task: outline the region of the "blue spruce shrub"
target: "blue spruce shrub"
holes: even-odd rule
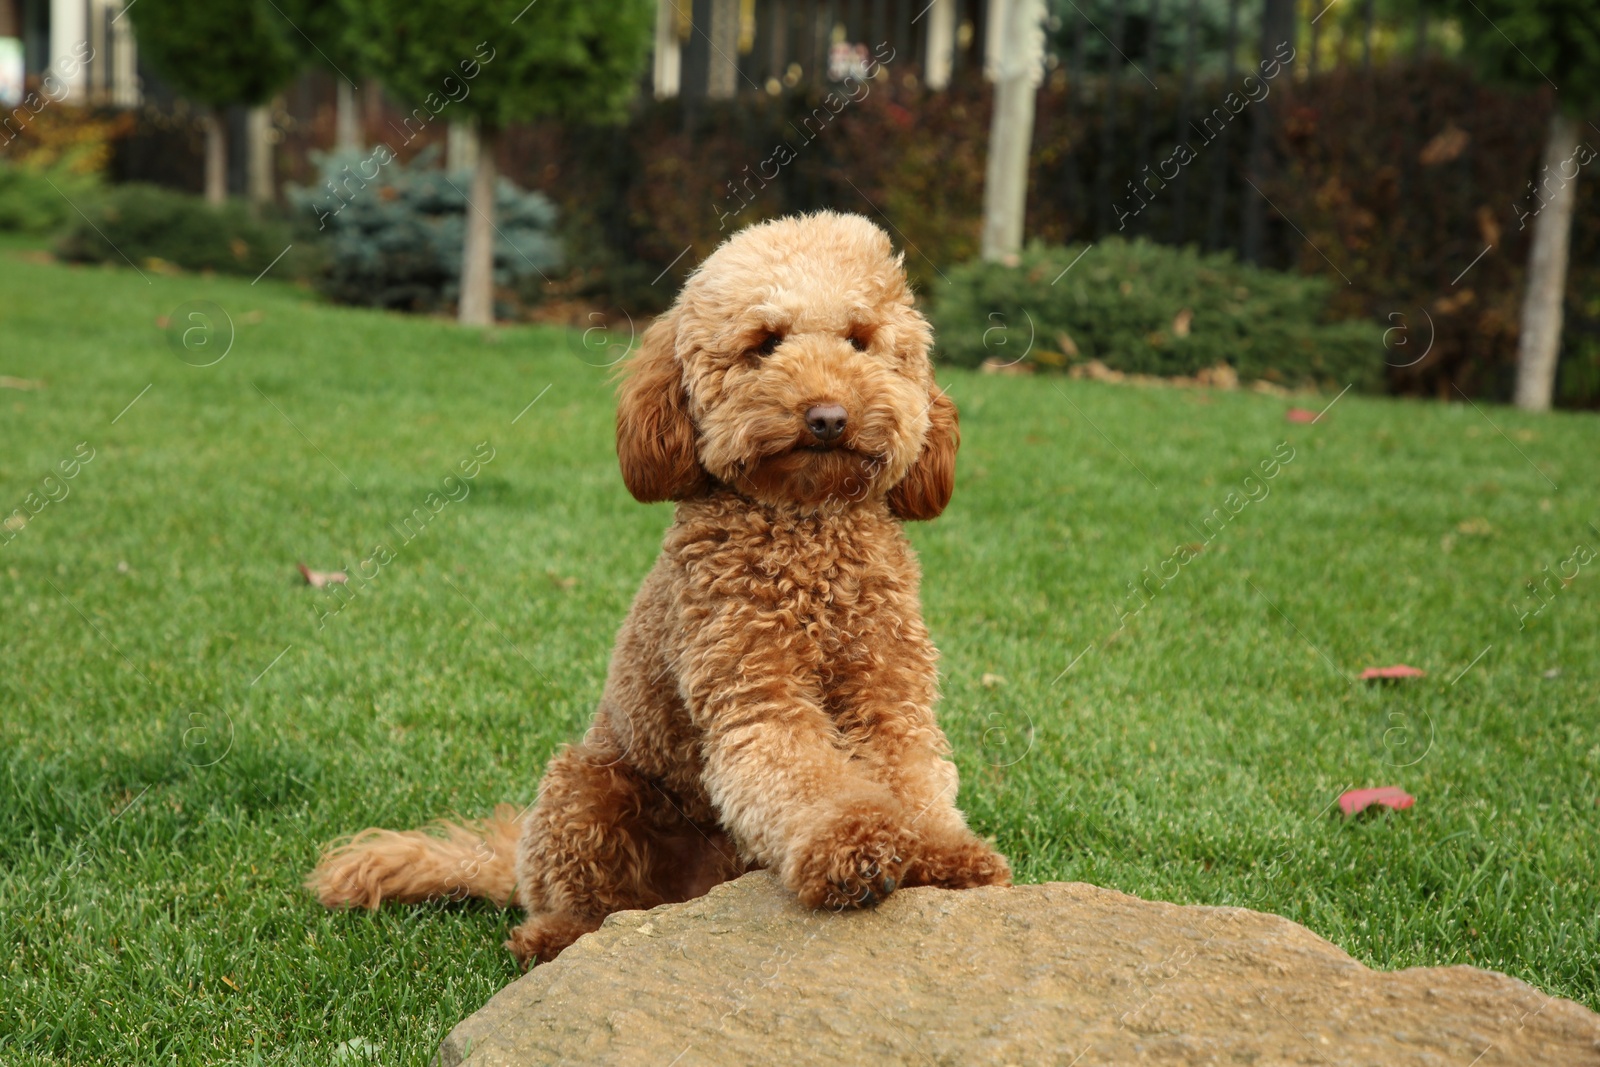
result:
[[[315,187],[290,189],[288,197],[304,223],[315,226],[327,245],[328,270],[319,285],[328,296],[341,303],[427,312],[451,305],[457,300],[470,172],[447,173],[433,165],[438,155],[431,147],[404,165],[382,144],[368,153],[332,153],[315,156],[323,180]],[[561,268],[562,248],[555,231],[557,208],[541,193],[524,190],[502,177],[496,187],[494,280],[497,288],[517,288]]]

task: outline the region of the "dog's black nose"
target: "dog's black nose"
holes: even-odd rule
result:
[[[810,407],[807,411],[805,417],[808,429],[821,442],[832,442],[843,434],[846,422],[846,410],[838,404],[821,404]]]

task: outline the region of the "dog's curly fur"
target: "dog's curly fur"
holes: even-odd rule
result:
[[[770,868],[809,906],[849,907],[876,903],[900,885],[967,887],[1009,882],[1007,861],[969,830],[954,803],[958,775],[935,717],[937,654],[920,615],[918,566],[900,522],[934,518],[950,500],[959,437],[955,405],[935,385],[928,353],[931,337],[884,231],[859,216],[825,213],[758,224],[729,239],[691,276],[674,306],[648,329],[621,385],[616,438],[624,481],[640,501],[677,500],[675,522],[619,633],[595,722],[582,741],[552,758],[532,808],[520,817],[506,805],[481,824],[443,825],[443,833],[368,830],[327,853],[308,882],[328,907],[475,895],[527,909],[507,945],[523,963],[549,960],[612,912],[686,900],[752,868]],[[807,421],[819,404],[843,407],[844,432],[829,441]]]

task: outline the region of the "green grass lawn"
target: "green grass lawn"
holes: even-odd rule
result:
[[[581,732],[601,688],[610,642],[671,514],[629,499],[615,468],[609,374],[559,330],[463,331],[446,322],[326,308],[286,285],[52,266],[14,247],[0,256],[0,374],[48,382],[39,391],[0,390],[0,516],[47,489],[57,497],[20,529],[0,533],[0,1062],[325,1063],[341,1043],[362,1038],[388,1062],[425,1062],[446,1030],[516,975],[500,944],[511,917],[479,905],[325,914],[299,887],[323,840],[371,823],[399,826],[533,796],[542,762]],[[910,531],[925,565],[925,614],[945,657],[942,717],[963,772],[962,806],[1012,859],[1019,881],[1081,880],[1171,902],[1249,905],[1300,921],[1376,968],[1473,963],[1600,1008],[1597,566],[1587,566],[1519,631],[1524,583],[1600,541],[1596,418],[1344,396],[1315,426],[1285,422],[1286,401],[1247,393],[1158,390],[944,372],[962,414],[964,443],[956,499],[942,520]],[[237,329],[225,360],[188,366],[157,321],[190,300],[215,301]],[[1185,565],[1164,563],[1262,462],[1293,449],[1293,459]],[[360,565],[381,541],[394,554],[339,612],[293,570]],[[485,441],[495,457],[408,545],[395,530]],[[1330,809],[1343,789],[1390,783],[1417,796],[1414,809],[1346,822]],[[1119,630],[1117,609],[1146,568],[1178,574]],[[1399,662],[1427,669],[1427,678],[1385,687],[1354,681],[1361,668]],[[94,456],[69,481],[44,483],[81,446]]]

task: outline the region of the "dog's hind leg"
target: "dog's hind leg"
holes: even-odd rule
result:
[[[667,792],[601,747],[581,744],[557,755],[547,768],[536,805],[526,819],[517,857],[519,888],[528,916],[505,943],[523,964],[548,961],[583,934],[598,928],[606,915],[619,910],[644,909],[689,899],[744,871],[727,836],[714,826],[703,826],[687,819]]]
[[[512,930],[505,944],[523,968],[542,962],[548,962],[583,935],[599,928],[603,919],[556,912],[531,913],[524,922]]]

